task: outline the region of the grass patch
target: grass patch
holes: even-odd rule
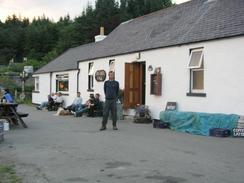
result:
[[[0,183],[20,183],[22,182],[21,179],[17,176],[15,171],[13,167],[11,166],[0,165]]]

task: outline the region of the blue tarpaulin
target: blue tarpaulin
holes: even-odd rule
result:
[[[239,119],[239,116],[234,114],[226,115],[228,114],[217,114],[205,113],[189,112],[167,111],[164,111],[160,112],[160,121],[163,122],[169,122],[170,124],[170,128],[177,131],[185,132],[193,134],[200,135],[208,136],[209,134],[209,129],[216,128],[223,128],[231,130],[237,127],[237,123]]]

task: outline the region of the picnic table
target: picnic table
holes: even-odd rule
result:
[[[21,118],[29,116],[27,115],[29,114],[17,112],[17,109],[16,111],[18,104],[16,103],[0,103],[0,119],[5,119],[10,123],[14,125],[19,125],[20,122],[21,124],[24,128],[27,128],[27,126],[23,120],[23,119]]]

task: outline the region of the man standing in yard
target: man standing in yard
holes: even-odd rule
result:
[[[111,111],[112,118],[113,124],[113,130],[118,130],[117,125],[116,127],[117,117],[117,111],[116,102],[118,98],[119,88],[119,82],[114,80],[114,72],[112,71],[110,71],[108,75],[109,75],[109,80],[105,81],[104,86],[105,100],[106,98],[105,102],[103,114],[102,127],[100,128],[101,132],[102,130],[106,130],[107,120],[108,122],[109,111]]]

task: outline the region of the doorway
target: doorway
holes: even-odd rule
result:
[[[145,72],[145,62],[135,62],[131,63],[125,63],[125,76],[124,103],[124,108],[135,108],[137,104],[145,104],[145,86],[146,82],[145,77],[146,73]]]

